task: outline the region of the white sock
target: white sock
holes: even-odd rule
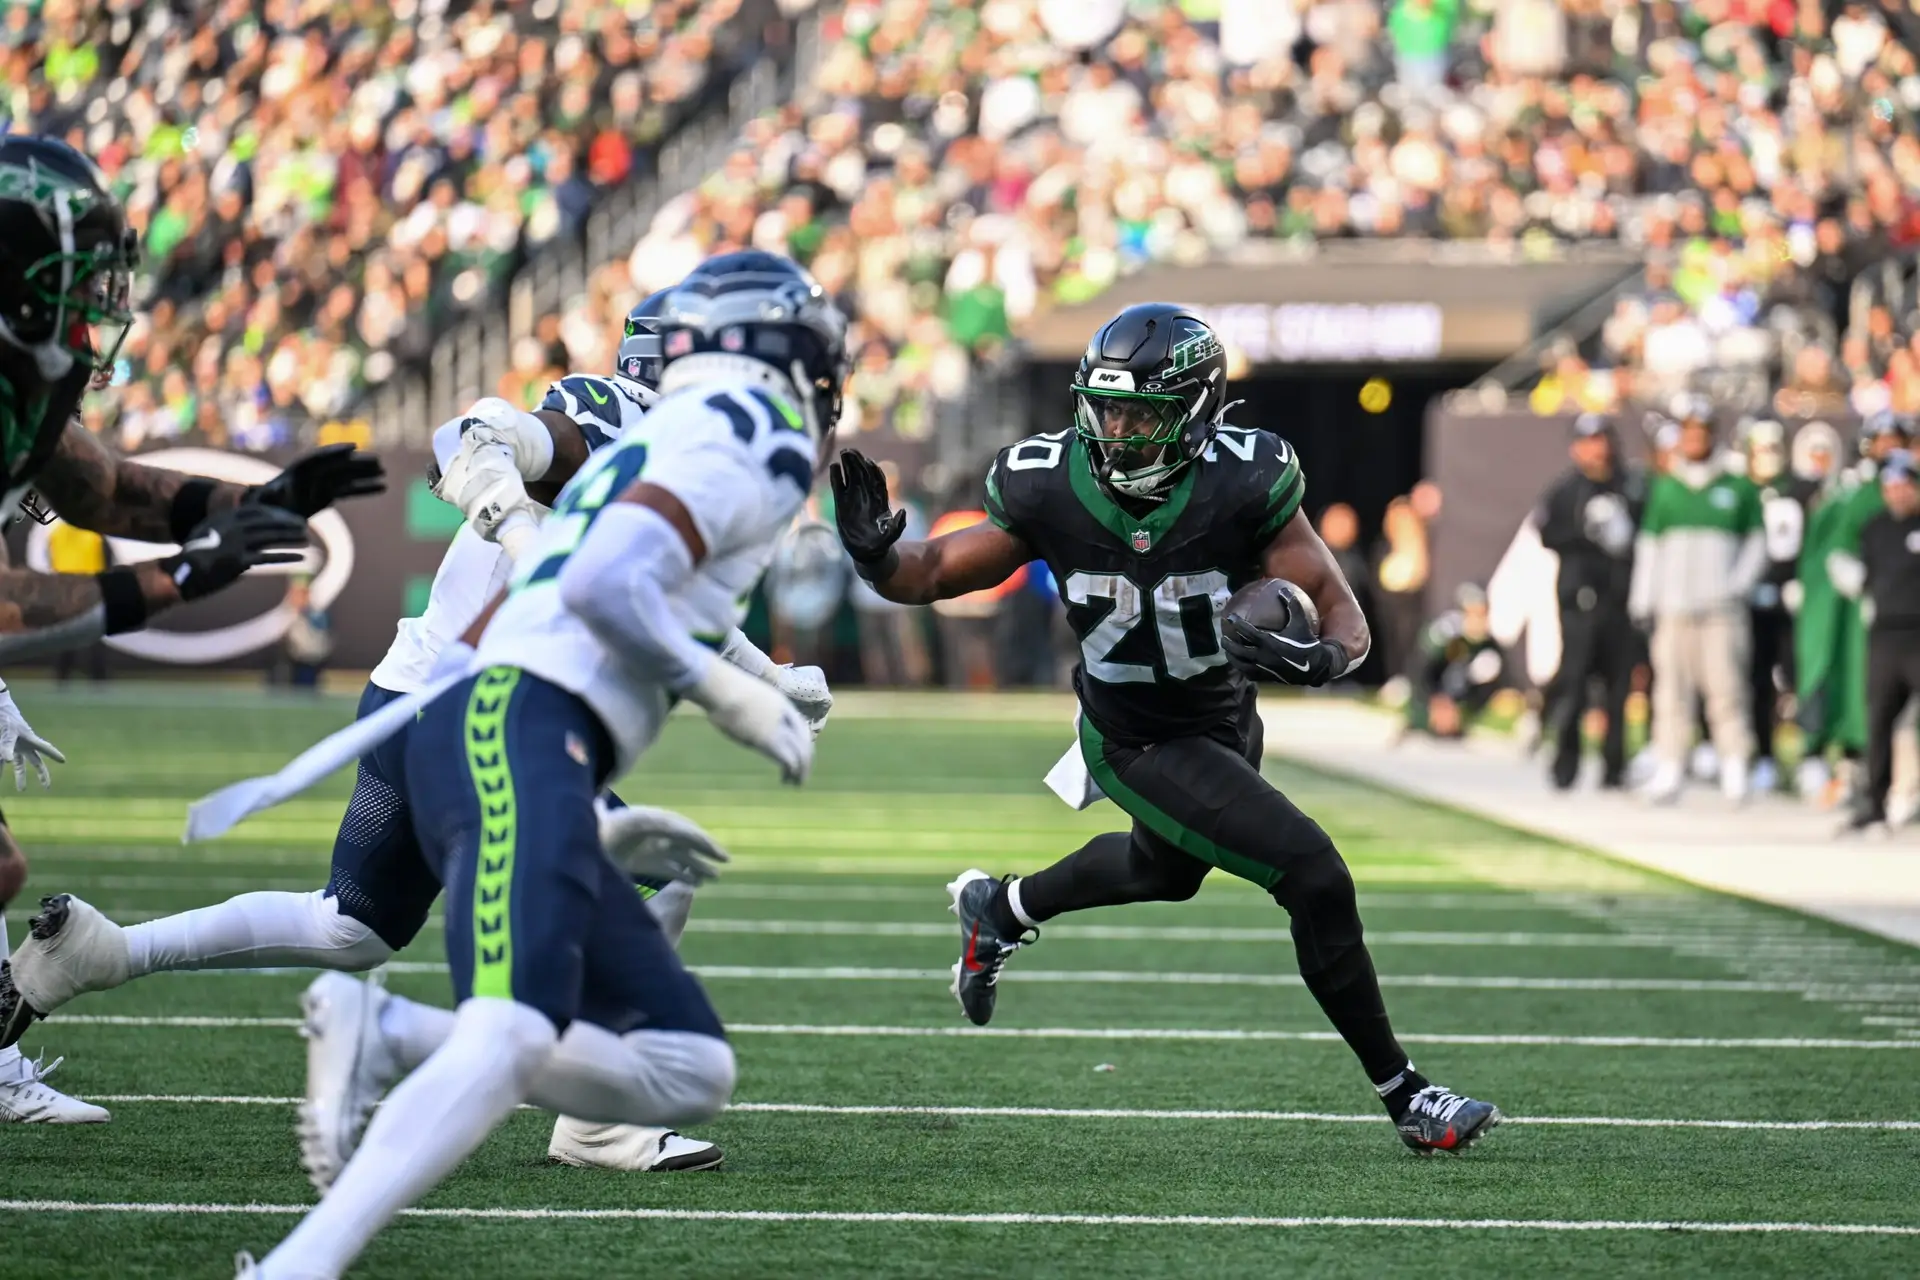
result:
[[[18,1046],[13,1046],[0,1050],[0,1079],[10,1078],[16,1063],[20,1060],[21,1054]],[[10,952],[4,908],[0,908],[0,964],[8,959]]]
[[[359,1148],[324,1199],[263,1262],[267,1275],[340,1276],[391,1218],[431,1190],[486,1139],[526,1096],[528,1084],[557,1041],[552,1023],[534,1008],[500,998],[476,998],[466,1001],[453,1016],[452,1035],[424,1064],[391,1092],[369,1126]]]
[[[258,892],[242,894],[223,903],[125,927],[132,978],[163,971],[271,967],[319,968],[356,972],[371,969],[391,958],[392,952],[365,924],[341,914],[337,898],[316,892]]]
[[[620,1036],[593,1024],[574,1021],[530,1084],[526,1100],[541,1108],[584,1121],[671,1127],[691,1126],[716,1116],[730,1098],[735,1078],[734,1054],[724,1040],[689,1032],[639,1031]],[[381,1015],[380,1030],[403,1068],[410,1069],[434,1055],[456,1030],[456,1013],[390,995]]]
[[[647,906],[676,950],[689,918],[694,894],[693,886],[682,881],[672,881],[647,900]]]
[[[1020,891],[1021,879],[1017,878],[1008,885],[1008,904],[1012,913],[1019,922],[1026,927],[1035,929],[1039,928],[1039,922],[1032,920],[1025,912],[1021,902]]]
[[[574,1021],[531,1083],[527,1100],[537,1106],[582,1121],[682,1128],[709,1121],[726,1108],[736,1077],[734,1055],[725,1040],[693,1032],[641,1030],[621,1036],[589,1023]]]

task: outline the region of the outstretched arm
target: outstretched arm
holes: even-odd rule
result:
[[[37,490],[66,522],[108,536],[184,544],[209,518],[229,513],[245,503],[280,509],[306,519],[341,499],[373,494],[384,490],[384,474],[378,459],[345,443],[321,448],[299,457],[272,480],[255,487],[143,465],[120,457],[77,421],[67,424],[55,452],[32,482]]]
[[[899,603],[924,605],[998,585],[1035,557],[1024,541],[995,525],[984,523],[926,541],[893,545],[880,563],[870,565],[856,560],[856,567],[882,597]]]
[[[892,509],[884,475],[877,465],[856,451],[843,451],[830,476],[835,498],[835,517],[841,540],[860,575],[885,599],[907,604],[926,604],[998,585],[1036,556],[1023,539],[994,524],[980,524],[926,541],[898,545],[907,513]]]
[[[118,456],[107,445],[77,421],[68,424],[54,453],[34,480],[34,488],[66,522],[101,534],[157,542],[182,541],[185,531],[205,517],[237,506],[248,487],[145,465]],[[183,528],[175,526],[176,507],[193,506],[198,512],[181,512],[192,517]]]

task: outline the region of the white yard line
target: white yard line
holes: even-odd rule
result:
[[[1337,1032],[1187,1028],[1042,1028],[824,1025],[735,1023],[728,1026],[729,1034],[847,1038],[973,1038],[1117,1041],[1342,1043]],[[1601,1048],[1920,1050],[1920,1039],[1894,1040],[1827,1038],[1682,1038],[1637,1036],[1522,1035],[1403,1033],[1397,1038],[1406,1043],[1478,1046],[1568,1046]],[[296,1018],[191,1016],[79,1015],[54,1019],[56,1024],[160,1028],[237,1029],[241,1028],[286,1029],[301,1025]]]
[[[1920,1236],[1920,1226],[1858,1223],[1515,1219],[1430,1219],[1387,1217],[1302,1216],[1298,1217],[1102,1214],[858,1212],[758,1210],[483,1208],[403,1209],[403,1216],[459,1220],[706,1221],[872,1224],[1117,1226],[1290,1229],[1328,1228],[1580,1232],[1697,1232],[1702,1233]],[[298,1216],[309,1212],[311,1205],[155,1203],[0,1200],[0,1212],[124,1214]]]
[[[1807,995],[1813,988],[1806,983],[1711,979],[1530,977],[1509,975],[1385,974],[1379,977],[1384,987],[1444,989]],[[1002,979],[1019,983],[1079,985],[1164,985],[1293,988],[1303,985],[1297,973],[1149,972],[1118,970],[1021,970],[1007,970]],[[707,980],[789,982],[854,981],[948,982],[951,969],[890,967],[690,965],[692,971]],[[265,968],[180,971],[194,975],[265,976],[310,975],[315,971],[296,968]],[[383,965],[384,972],[399,974],[446,974],[450,968],[445,962],[396,960]],[[1920,982],[1896,992],[1902,998],[1920,998]]]
[[[917,1105],[844,1105],[748,1102],[731,1104],[728,1111],[753,1114],[856,1116],[914,1115],[965,1118],[1019,1118],[1253,1122],[1268,1123],[1380,1124],[1381,1112],[1331,1113],[1242,1110],[998,1107]],[[1920,1131],[1920,1120],[1811,1121],[1768,1121],[1618,1117],[1540,1117],[1506,1116],[1503,1124],[1625,1128],[1814,1132],[1836,1130]],[[139,1104],[291,1106],[303,1101],[296,1097],[221,1095],[88,1094],[88,1101],[106,1104]]]

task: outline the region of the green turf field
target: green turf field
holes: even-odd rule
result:
[[[1071,813],[1038,780],[1069,740],[1059,701],[896,699],[836,712],[805,790],[775,788],[771,767],[682,718],[623,793],[685,810],[730,844],[736,867],[700,899],[684,948],[734,1032],[741,1068],[736,1111],[702,1132],[727,1150],[724,1170],[696,1175],[618,1175],[545,1165],[548,1118],[523,1111],[449,1182],[379,1240],[355,1275],[388,1277],[1249,1276],[1920,1275],[1920,955],[1812,920],[1694,890],[1468,817],[1288,766],[1272,775],[1330,830],[1351,862],[1395,1025],[1424,1072],[1501,1105],[1512,1121],[1466,1158],[1419,1160],[1401,1148],[1357,1066],[1296,980],[1284,913],[1250,888],[1217,875],[1196,902],[1118,909],[1058,923],[1010,964],[992,1033],[967,1030],[945,986],[957,945],[941,885],[959,869],[1032,870],[1117,820],[1110,806]],[[303,974],[166,975],[78,1002],[28,1036],[25,1048],[68,1057],[55,1082],[113,1107],[109,1127],[0,1129],[0,1277],[227,1276],[234,1249],[265,1253],[309,1200],[290,1127],[304,1059],[293,1025]],[[187,800],[223,782],[272,768],[349,716],[350,704],[163,689],[62,695],[28,686],[18,696],[35,725],[69,753],[52,792],[5,802],[34,863],[33,891],[75,890],[124,922],[206,903],[245,889],[317,887],[348,778],[200,848],[176,843]],[[438,928],[423,936],[389,980],[406,995],[445,1000]]]

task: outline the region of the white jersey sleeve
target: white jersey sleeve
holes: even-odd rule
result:
[[[800,509],[811,486],[813,454],[808,433],[792,424],[798,416],[760,388],[716,383],[686,389],[659,402],[640,423],[593,457],[556,500],[553,514],[514,570],[509,598],[490,625],[478,652],[484,662],[517,666],[578,695],[598,714],[616,745],[624,770],[656,736],[668,702],[666,691],[642,680],[561,603],[556,583],[561,569],[600,511],[638,480],[667,490],[685,506],[706,548],[690,579],[668,599],[674,620],[690,634],[717,649],[741,617],[782,533]]]

